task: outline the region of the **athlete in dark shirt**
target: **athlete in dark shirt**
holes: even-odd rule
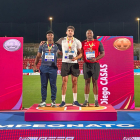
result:
[[[50,81],[51,93],[51,98],[52,102],[51,105],[52,107],[56,107],[55,101],[56,99],[56,95],[57,89],[56,85],[57,73],[57,56],[58,48],[56,44],[54,44],[53,38],[54,40],[54,35],[53,31],[48,31],[46,34],[47,41],[43,44],[39,46],[39,49],[35,60],[34,67],[33,66],[34,73],[37,69],[37,65],[41,56],[42,56],[42,62],[40,68],[41,85],[41,92],[42,100],[40,104],[39,103],[39,107],[43,107],[46,106],[47,90],[48,79]]]

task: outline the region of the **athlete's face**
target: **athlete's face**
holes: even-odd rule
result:
[[[67,36],[69,37],[73,37],[74,33],[74,30],[72,29],[68,29],[66,32]]]
[[[46,37],[48,41],[53,41],[54,37],[55,36],[51,33],[50,33],[46,35]]]
[[[94,34],[93,33],[91,30],[88,30],[86,33],[87,40],[88,39],[93,39]]]

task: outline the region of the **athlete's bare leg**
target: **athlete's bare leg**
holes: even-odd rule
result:
[[[89,94],[90,90],[90,84],[91,78],[87,78],[89,79],[85,79],[85,89],[84,87],[85,94]]]
[[[64,76],[66,77],[62,77],[62,95],[66,95],[67,85],[68,80],[68,76]]]
[[[97,80],[96,80],[92,78],[93,87],[93,91],[95,100],[95,107],[99,107],[98,100],[98,85]]]
[[[98,87],[97,80],[96,80],[92,78],[93,87],[93,91],[94,95],[98,95]]]
[[[72,75],[71,74],[72,85],[72,89],[73,93],[77,93],[77,77],[76,77]]]

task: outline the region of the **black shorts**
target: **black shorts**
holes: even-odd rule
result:
[[[83,65],[83,69],[84,79],[87,79],[92,77],[93,79],[97,80],[99,76],[100,70],[100,64],[98,63],[84,63]]]
[[[61,76],[64,76],[62,77],[67,76],[71,74],[76,77],[78,77],[80,73],[79,66],[79,64],[77,63],[70,63],[62,62],[61,72]]]

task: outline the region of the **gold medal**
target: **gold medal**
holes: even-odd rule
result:
[[[92,48],[90,48],[90,52],[93,52]]]

